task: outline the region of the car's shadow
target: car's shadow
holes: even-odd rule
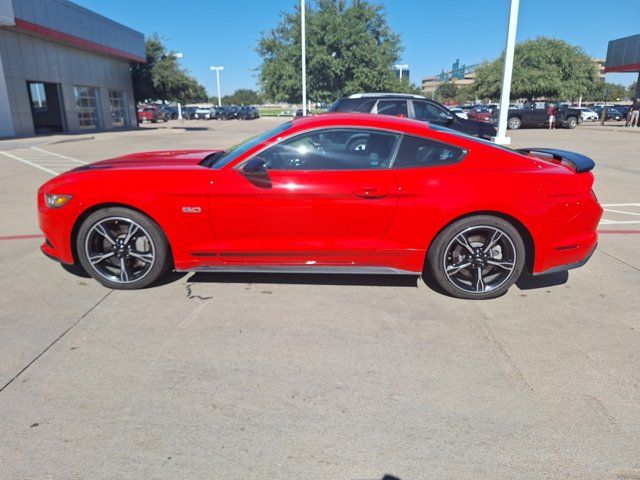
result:
[[[433,281],[428,277],[420,277],[416,275],[386,275],[364,274],[324,274],[302,273],[298,274],[280,273],[198,272],[193,273],[173,271],[166,274],[153,284],[154,287],[170,284],[188,275],[187,282],[192,283],[227,283],[244,284],[255,283],[270,284],[315,285],[362,286],[405,287],[417,287],[421,278],[427,286],[436,292],[448,295]],[[546,288],[566,284],[570,274],[566,271],[550,274],[533,276],[525,271],[515,284],[521,290],[529,290]],[[69,266],[63,264],[62,268],[73,275],[83,278],[91,278],[80,265]]]
[[[569,272],[564,271],[560,272],[542,275],[532,275],[527,272],[524,272],[516,283],[516,286],[521,290],[528,290],[546,288],[566,284],[569,277]]]
[[[195,272],[186,281],[196,283],[243,283],[276,284],[321,285],[356,286],[413,287],[417,287],[419,277],[411,275],[397,275],[343,274],[323,274],[303,273],[299,274],[277,273],[264,273],[208,272]]]

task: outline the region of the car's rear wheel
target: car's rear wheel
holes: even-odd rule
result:
[[[151,219],[137,211],[121,207],[111,207],[94,212],[85,219],[78,232],[76,243],[76,251],[81,264],[90,275],[106,287],[117,289],[134,289],[143,288],[158,280],[168,268],[170,254],[167,241],[160,227]]]
[[[436,238],[430,248],[427,257],[427,273],[443,291],[455,297],[466,299],[486,299],[498,297],[506,292],[520,276],[525,262],[525,247],[521,236],[514,226],[502,218],[485,215],[477,215],[459,220],[446,227]]]
[[[510,117],[507,122],[508,129],[512,130],[516,130],[520,128],[522,123],[519,117]]]

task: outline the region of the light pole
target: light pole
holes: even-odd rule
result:
[[[307,103],[306,80],[306,38],[305,15],[305,0],[301,0],[301,45],[302,67],[302,109],[303,117],[306,117],[307,113]]]
[[[217,89],[218,107],[221,107],[221,102],[220,83],[220,79],[219,72],[224,70],[224,66],[212,66],[211,65],[210,70],[216,70]]]
[[[179,120],[183,120],[181,104],[182,103],[178,102],[178,118]],[[174,58],[178,59],[182,59],[183,57],[183,53],[178,52],[173,54]]]
[[[407,70],[409,67],[409,65],[407,64],[398,64],[393,66],[399,71],[399,78],[401,82],[402,80],[403,70]]]
[[[504,68],[501,94],[498,129],[497,135],[494,139],[495,143],[505,145],[510,144],[511,138],[506,136],[512,74],[515,45],[519,5],[519,0],[511,0],[509,22],[508,26]]]

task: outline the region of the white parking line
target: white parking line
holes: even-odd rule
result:
[[[4,155],[8,157],[36,168],[46,172],[52,175],[57,175],[58,173],[50,169],[21,158],[7,152],[0,152],[0,154]]]
[[[607,213],[617,215],[640,216],[640,203],[635,202],[631,203],[620,203],[602,204],[602,206],[606,216]],[[640,224],[640,220],[616,220],[609,218],[602,218],[600,222],[601,225],[623,225]],[[611,207],[617,207],[615,208],[609,208]]]
[[[13,150],[9,153],[4,151],[0,153],[5,156],[46,172],[52,175],[57,175],[71,169],[88,163],[75,158],[49,151],[33,146],[32,147]]]
[[[43,153],[47,155],[51,155],[57,157],[67,159],[82,164],[86,164],[88,163],[71,157],[56,153],[44,150],[34,146],[29,147],[33,150]]]
[[[616,203],[614,204],[601,204],[602,207],[614,207],[633,206],[640,207],[640,203]]]

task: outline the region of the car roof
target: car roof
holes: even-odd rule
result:
[[[365,113],[336,113],[330,112],[310,117],[302,117],[294,120],[296,126],[312,129],[316,127],[353,125],[353,126],[401,130],[415,130],[416,127],[429,130],[428,124],[424,122],[403,117]]]
[[[411,94],[395,93],[381,92],[376,93],[359,93],[353,94],[346,98],[354,99],[363,98],[391,97],[402,98],[412,98],[423,99],[427,98],[421,95]]]

